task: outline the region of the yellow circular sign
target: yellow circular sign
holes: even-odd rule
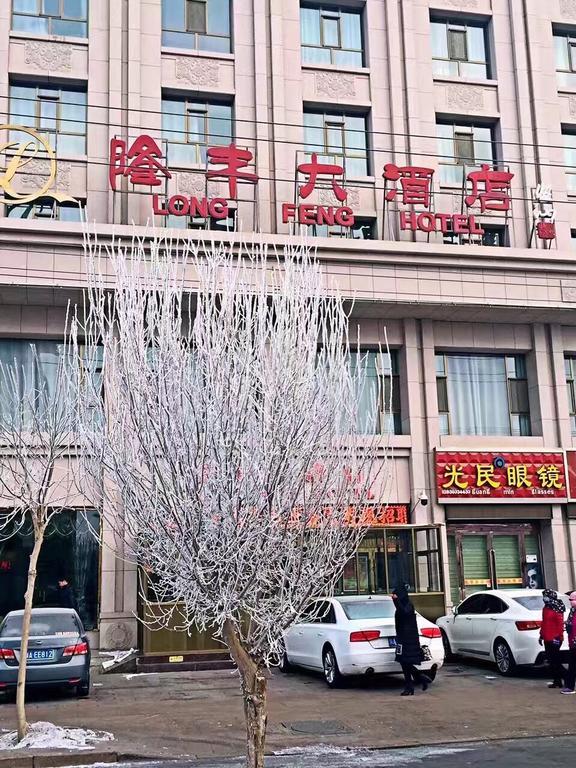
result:
[[[0,153],[4,153],[6,157],[5,171],[0,172],[0,188],[5,193],[0,198],[0,202],[8,205],[29,203],[47,195],[56,180],[57,170],[56,156],[48,141],[33,129],[16,125],[1,125],[0,130],[28,134],[34,141],[10,141],[0,144]],[[38,156],[42,151],[49,162],[49,171],[47,180],[43,182],[40,188],[29,194],[19,192],[13,189],[12,183],[17,173]],[[25,155],[33,146],[33,153],[29,156]],[[15,147],[12,153],[7,152]]]

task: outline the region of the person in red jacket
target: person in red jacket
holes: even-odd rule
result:
[[[546,589],[542,592],[544,603],[539,643],[544,645],[546,654],[553,676],[553,682],[549,684],[549,688],[563,688],[563,681],[565,674],[565,670],[561,662],[560,650],[564,637],[564,613],[566,609],[565,604],[555,591]]]

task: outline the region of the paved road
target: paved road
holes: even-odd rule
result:
[[[509,740],[505,741],[448,745],[377,751],[333,747],[305,748],[289,751],[267,758],[266,768],[401,768],[405,766],[411,768],[497,768],[574,768],[576,751],[576,737],[558,737]],[[124,763],[115,764],[115,768],[243,768],[243,760],[228,759],[216,761],[207,760]]]

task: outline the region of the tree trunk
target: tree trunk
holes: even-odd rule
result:
[[[35,527],[35,535],[34,546],[30,557],[23,620],[17,686],[16,706],[17,712],[17,729],[19,742],[26,736],[28,729],[25,711],[25,689],[27,666],[27,656],[33,600],[37,570],[36,572],[38,557],[43,543],[44,531],[43,527],[39,530]]]
[[[232,657],[238,668],[241,679],[247,739],[246,768],[264,768],[264,755],[267,720],[267,681],[265,667],[253,659],[245,649],[232,622],[226,621],[223,630],[223,635]]]

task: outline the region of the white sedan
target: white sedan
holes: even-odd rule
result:
[[[290,627],[284,635],[285,650],[280,663],[280,669],[287,673],[293,666],[322,671],[329,687],[337,687],[345,676],[380,673],[401,673],[401,667],[395,659],[396,640],[394,619],[395,609],[392,599],[387,596],[349,596],[316,601],[311,605],[302,621]],[[433,624],[417,613],[417,620],[421,638],[421,646],[428,646],[430,658],[418,666],[433,679],[445,660],[440,630]]]
[[[473,594],[453,609],[452,613],[438,619],[437,624],[441,629],[446,655],[454,654],[493,661],[502,675],[511,675],[517,666],[545,664],[544,650],[539,641],[543,603],[542,592],[523,588],[523,590],[489,590]],[[569,611],[568,601],[565,596],[559,595],[564,601]],[[561,650],[567,650],[566,639]]]

